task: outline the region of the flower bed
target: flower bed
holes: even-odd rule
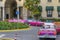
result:
[[[26,20],[18,19],[20,20],[14,19],[9,19],[8,22],[19,22],[24,23],[28,21]]]
[[[0,30],[8,30],[19,29],[28,28],[29,26],[29,25],[21,23],[18,23],[14,22],[16,23],[12,22],[0,22]]]

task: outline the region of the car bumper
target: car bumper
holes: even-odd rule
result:
[[[56,38],[56,36],[38,36],[38,38]]]

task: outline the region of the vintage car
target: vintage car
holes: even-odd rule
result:
[[[9,19],[8,22],[17,22],[26,23],[28,21],[26,20],[18,19],[20,20],[14,19]]]
[[[39,29],[38,34],[38,38],[42,40],[42,39],[46,38],[44,39],[49,38],[55,40],[56,38],[56,32],[55,25],[52,23],[44,23],[44,25]]]
[[[44,24],[44,22],[33,20],[27,20],[29,25],[32,26],[40,26]]]
[[[60,34],[60,22],[55,22],[53,23],[57,26],[56,27],[57,34]]]
[[[56,30],[57,31],[57,35],[59,35],[60,33],[60,27],[57,27]]]

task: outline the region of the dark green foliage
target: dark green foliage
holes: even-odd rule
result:
[[[8,30],[17,29],[28,28],[29,26],[29,25],[21,23],[14,23],[4,22],[0,22],[0,30]]]
[[[45,19],[44,18],[40,19],[42,21],[51,20],[55,22],[60,22],[60,19],[52,18],[54,19]]]
[[[42,10],[42,6],[38,5],[40,4],[40,0],[25,0],[24,7],[28,9],[30,12],[31,10],[31,16],[35,19],[39,19],[39,18],[41,15]]]

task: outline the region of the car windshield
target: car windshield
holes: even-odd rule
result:
[[[45,25],[45,28],[48,29],[54,29],[54,25]]]
[[[45,25],[40,28],[44,29],[54,29],[56,27],[53,25]]]

